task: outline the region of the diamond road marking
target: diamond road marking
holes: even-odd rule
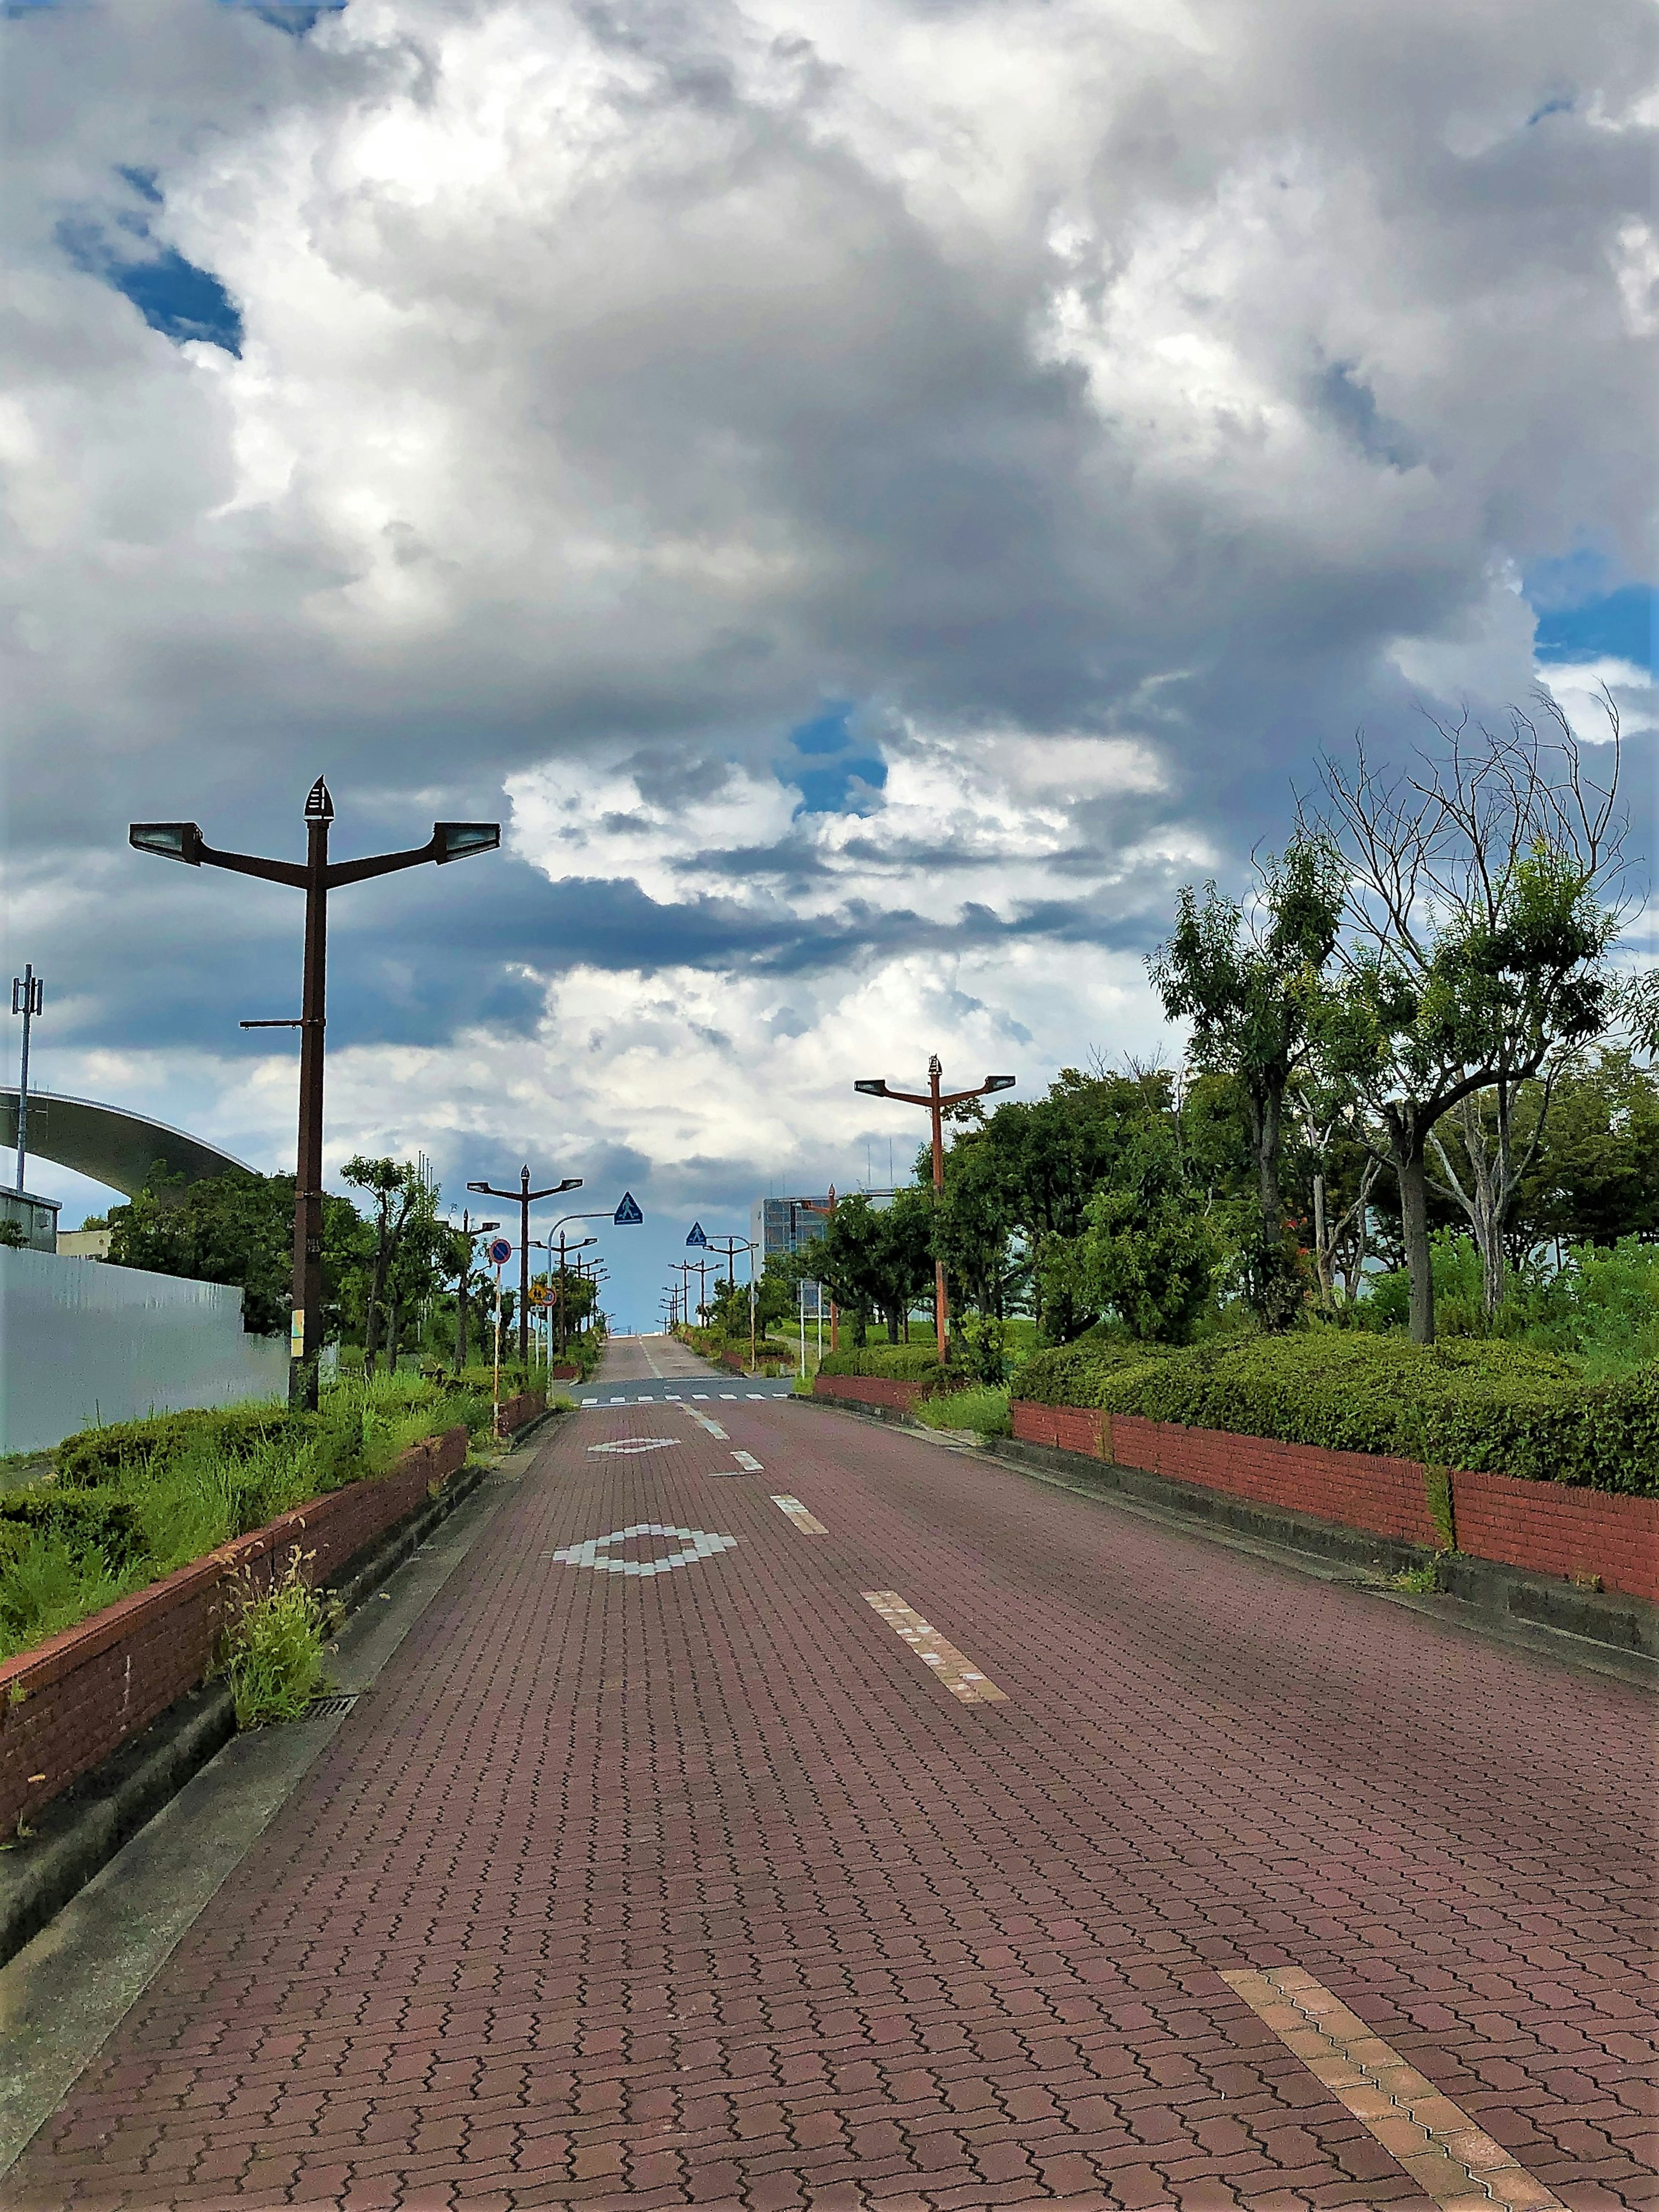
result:
[[[623,1575],[628,1577],[647,1578],[684,1566],[734,1547],[739,1540],[732,1536],[665,1524],[641,1523],[542,1555],[562,1564]],[[608,1547],[644,1536],[684,1539],[684,1548],[654,1560],[627,1561],[604,1556]]]
[[[1304,1969],[1280,1967],[1266,1971],[1223,1970],[1221,1976],[1285,2045],[1389,2152],[1428,2197],[1443,2208],[1480,2206],[1486,2212],[1565,2212],[1561,2201],[1482,2131],[1468,2114],[1443,2094]]]
[[[802,1534],[811,1535],[830,1533],[825,1525],[817,1519],[799,1498],[788,1494],[775,1494],[771,1501],[782,1510]]]
[[[613,1454],[629,1455],[672,1447],[676,1440],[661,1438],[629,1438],[593,1444],[586,1448],[589,1454]]]
[[[745,1450],[735,1448],[732,1455],[745,1473],[756,1473],[763,1471],[763,1463]]]
[[[1006,1701],[1006,1695],[894,1591],[862,1591],[865,1601],[904,1639],[959,1701],[969,1705]]]

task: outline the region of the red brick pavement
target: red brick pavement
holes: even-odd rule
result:
[[[815,1409],[711,1405],[766,1472],[734,1477],[729,1449],[670,1407],[588,1413],[563,1427],[210,1912],[198,1923],[10,2177],[9,2208],[324,2205],[344,2211],[679,2205],[906,2211],[1042,2203],[1204,2211],[1426,2203],[1401,2168],[1219,1979],[1218,1967],[1304,1966],[1574,2209],[1659,2204],[1648,2125],[1655,2019],[1639,1975],[1650,1906],[1651,1722],[1640,1693],[1030,1482],[1008,1470]],[[644,1520],[737,1535],[735,1548],[652,1579],[557,1565],[546,1553]],[[859,1594],[895,1589],[1008,1692],[1006,1705],[959,1705]],[[674,1449],[625,1459],[586,1448],[622,1436],[674,1436]],[[806,1537],[769,1501],[792,1491],[830,1531]]]

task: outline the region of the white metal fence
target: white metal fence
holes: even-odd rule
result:
[[[146,1416],[149,1413],[280,1397],[286,1394],[288,1339],[252,1337],[242,1331],[240,1289],[0,1246],[0,1454],[44,1449],[88,1425]]]

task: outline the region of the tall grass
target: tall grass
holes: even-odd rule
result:
[[[969,1430],[988,1437],[1007,1436],[1011,1430],[1010,1395],[1007,1389],[985,1385],[921,1398],[914,1410],[920,1423],[937,1430]]]
[[[284,1569],[261,1594],[244,1574],[235,1613],[227,1632],[220,1661],[231,1688],[238,1728],[246,1729],[300,1717],[321,1682],[323,1645],[331,1624],[329,1602],[308,1585],[303,1571],[310,1559],[295,1545]]]
[[[459,1425],[480,1442],[490,1434],[489,1395],[404,1375],[346,1377],[325,1389],[315,1419],[281,1425],[246,1449],[233,1449],[211,1417],[190,1428],[170,1424],[166,1445],[124,1461],[97,1493],[132,1508],[137,1532],[125,1558],[115,1563],[95,1541],[76,1546],[58,1533],[28,1529],[0,1518],[0,1658],[30,1648],[114,1601],[326,1492],[386,1471],[410,1444]]]

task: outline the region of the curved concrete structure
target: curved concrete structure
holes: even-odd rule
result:
[[[74,1170],[131,1198],[139,1193],[152,1168],[160,1161],[168,1174],[192,1182],[236,1170],[249,1171],[246,1164],[200,1139],[132,1111],[99,1103],[30,1090],[27,1136],[29,1155]],[[15,1151],[18,1094],[15,1085],[0,1085],[0,1153]]]

